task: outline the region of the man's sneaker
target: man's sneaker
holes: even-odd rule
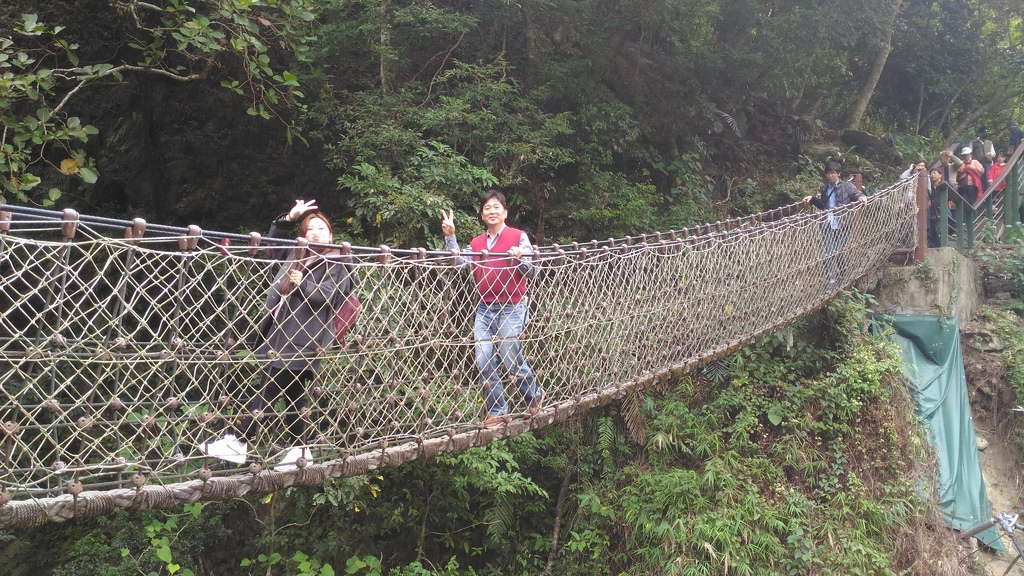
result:
[[[289,450],[278,464],[274,466],[274,471],[285,471],[297,469],[296,463],[300,457],[305,458],[307,464],[314,464],[315,462],[308,448],[300,447],[294,447]]]
[[[535,397],[533,401],[528,404],[526,413],[532,417],[536,416],[542,408],[545,394],[542,390],[539,395],[540,396]]]
[[[495,429],[501,427],[505,422],[504,417],[496,415],[488,415],[484,421],[484,427],[487,429]]]
[[[247,459],[247,444],[241,441],[235,436],[231,434],[227,434],[215,440],[207,442],[200,446],[201,451],[205,454],[220,459],[238,464],[244,464]]]

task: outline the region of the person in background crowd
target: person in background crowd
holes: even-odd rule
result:
[[[849,173],[846,179],[849,182],[859,191],[862,192],[864,191],[864,185],[863,174],[858,171]]]
[[[989,138],[990,132],[987,126],[980,126],[977,131],[976,138],[972,141],[970,146],[975,160],[979,162],[983,169],[981,176],[981,184],[980,191],[987,189],[990,180],[988,176],[988,171],[996,155],[994,146],[992,142]]]
[[[993,183],[997,182],[1002,174],[1007,163],[1007,156],[999,152],[996,156],[995,160],[989,171],[989,181]],[[1000,192],[1004,191],[1006,183],[1004,178],[1004,180],[995,185],[995,191]]]
[[[982,165],[977,160],[973,159],[972,148],[968,147],[964,147],[961,151],[961,157],[962,163],[957,173],[958,191],[961,197],[971,203],[975,202],[983,190],[982,177],[984,170]]]
[[[917,161],[909,165],[909,167],[900,175],[900,180],[902,180],[915,175],[926,169],[926,161],[923,159],[918,159]]]
[[[928,247],[931,248],[939,247],[938,218],[940,209],[948,210],[947,206],[940,206],[940,198],[939,194],[941,185],[949,185],[943,179],[941,170],[937,168],[931,168],[929,174],[927,236]]]
[[[908,178],[915,177],[926,169],[926,161],[922,158],[909,165],[907,169],[901,174],[900,180],[904,180]],[[906,206],[912,205],[916,206],[917,185],[907,187],[903,201]],[[908,247],[913,236],[913,232],[914,225],[912,221],[907,221],[907,227],[904,232],[901,245]],[[931,184],[928,180],[928,191],[930,194],[931,188]]]
[[[825,265],[829,286],[843,281],[847,265],[844,250],[852,225],[852,217],[850,213],[836,214],[836,208],[857,202],[867,204],[867,197],[848,181],[841,180],[842,164],[831,160],[825,167],[825,182],[816,196],[807,196],[801,201],[828,212],[823,233],[826,255]]]
[[[957,174],[963,164],[962,160],[952,153],[952,149],[945,149],[940,152],[939,159],[936,163],[932,165],[932,168],[938,168],[941,172],[943,177],[943,181],[953,183],[957,183]]]
[[[1022,130],[1017,121],[1012,121],[1009,125],[1010,130],[1009,139],[1009,143],[1008,158],[1024,141],[1024,130]]]

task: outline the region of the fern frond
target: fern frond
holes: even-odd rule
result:
[[[600,454],[610,456],[612,450],[614,446],[615,434],[615,428],[614,423],[610,417],[602,416],[598,422],[598,438],[597,449]]]
[[[719,384],[723,383],[729,376],[729,367],[723,360],[714,360],[706,365],[702,370],[702,375],[712,382]]]
[[[715,113],[722,117],[733,132],[740,138],[744,138],[744,129],[740,122],[732,116],[720,110],[715,109]]]
[[[485,521],[487,524],[487,533],[489,538],[494,542],[498,543],[507,542],[510,535],[514,534],[516,525],[515,522],[515,509],[510,498],[506,495],[502,493],[497,493],[494,506],[488,509],[484,514]]]
[[[613,479],[616,469],[614,455],[614,451],[616,432],[615,424],[613,419],[607,416],[600,419],[598,425],[598,442],[597,444],[598,452],[602,461],[601,470],[601,477],[605,482],[609,482]]]
[[[647,440],[648,422],[643,413],[646,397],[642,392],[635,391],[626,395],[622,401],[622,406],[624,422],[627,430],[632,438],[637,444],[644,445]]]

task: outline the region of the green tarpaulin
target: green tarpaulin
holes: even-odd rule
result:
[[[923,315],[875,315],[876,334],[887,325],[895,328],[893,338],[901,347],[904,359],[904,370],[914,383],[917,414],[926,422],[938,461],[939,483],[937,493],[941,510],[948,523],[955,529],[966,529],[992,518],[992,512],[983,480],[968,396],[958,326],[955,318]],[[1004,550],[996,529],[992,528],[976,536],[980,541],[997,550]]]

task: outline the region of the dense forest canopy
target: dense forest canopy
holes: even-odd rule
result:
[[[441,208],[459,207],[464,226],[474,224],[473,198],[487,185],[508,191],[516,220],[543,241],[599,237],[673,228],[789,200],[797,194],[772,182],[817,168],[802,146],[830,129],[867,129],[877,134],[919,136],[900,151],[932,150],[987,123],[1000,130],[1021,108],[1024,81],[1023,4],[1014,0],[788,0],[767,2],[746,0],[504,0],[487,2],[406,0],[273,0],[37,2],[14,0],[0,7],[0,93],[5,201],[71,204],[84,211],[232,229],[258,227],[295,196],[314,197],[347,221],[346,236],[362,242],[437,246],[436,217]]]

